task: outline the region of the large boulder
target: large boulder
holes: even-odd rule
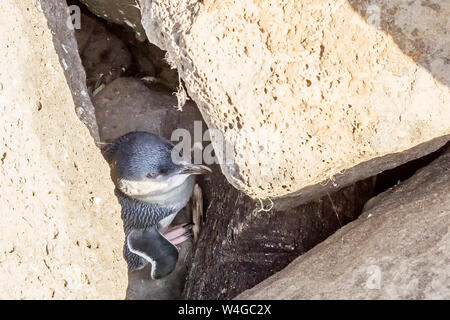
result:
[[[339,1],[328,0],[278,1],[258,1],[141,0],[142,22],[149,40],[168,52],[168,60],[177,68],[189,94],[198,105],[209,127],[218,129],[222,135],[213,139],[216,150],[226,147],[231,159],[222,162],[221,167],[229,182],[252,197],[261,199],[291,196],[275,204],[281,207],[293,205],[313,199],[327,191],[336,189],[424,155],[439,148],[449,140],[450,128],[450,66],[448,62],[448,38],[446,27],[450,9],[449,2],[386,0]]]
[[[64,68],[74,65],[73,73],[81,72],[82,68],[79,59],[59,61],[56,52],[67,50],[67,55],[76,54],[76,42],[72,31],[67,30],[64,4],[57,0],[50,7],[48,1],[41,6],[39,2],[31,0],[16,1],[5,0],[0,2],[0,9],[3,14],[0,24],[0,115],[0,177],[2,184],[0,199],[0,270],[2,287],[0,294],[1,299],[119,299],[125,297],[126,279],[126,265],[122,257],[122,244],[124,239],[119,206],[113,192],[114,187],[109,178],[109,169],[87,128],[76,115],[79,114],[89,127],[94,136],[99,136],[92,120],[88,102],[79,93],[86,88],[82,78],[64,76]],[[59,14],[63,17],[61,28],[54,31],[54,38],[47,22]],[[76,108],[68,83],[79,96]],[[47,20],[43,11],[51,7],[54,15]],[[64,39],[64,32],[72,36]]]
[[[450,221],[450,145],[446,153],[427,167],[417,172],[413,177],[372,199],[367,204],[361,217],[338,231],[325,241],[294,261],[282,271],[240,295],[238,299],[450,299],[449,281],[450,271],[450,237],[449,233]]]

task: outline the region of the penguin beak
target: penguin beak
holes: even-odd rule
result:
[[[184,164],[181,168],[180,172],[178,173],[182,174],[199,175],[204,174],[208,174],[212,173],[212,171],[209,167],[202,165],[196,165],[188,164]]]

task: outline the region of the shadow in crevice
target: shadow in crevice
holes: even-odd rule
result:
[[[406,180],[410,178],[415,175],[417,171],[429,165],[434,161],[445,153],[450,147],[450,142],[436,151],[426,155],[422,157],[408,162],[395,168],[388,170],[384,171],[377,175],[377,179],[376,184],[374,195],[376,196],[386,191],[397,184]]]
[[[450,2],[446,1],[432,0],[347,0],[353,9],[370,25],[389,34],[403,52],[428,71],[439,81],[450,88],[450,34],[448,17],[450,13]]]

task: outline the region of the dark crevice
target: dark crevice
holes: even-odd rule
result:
[[[450,144],[447,145],[432,153],[418,159],[413,160],[393,169],[384,171],[377,176],[377,181],[375,189],[375,196],[389,189],[399,183],[408,179],[414,175],[418,170],[428,165],[442,155],[446,149]]]

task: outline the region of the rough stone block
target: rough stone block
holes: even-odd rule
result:
[[[122,244],[124,239],[119,206],[113,192],[114,187],[109,178],[109,169],[88,130],[77,116],[75,105],[69,87],[84,90],[83,79],[73,76],[82,69],[79,60],[65,60],[66,66],[74,65],[72,77],[64,78],[64,65],[58,59],[56,45],[63,43],[68,55],[77,53],[67,50],[71,44],[76,51],[76,42],[72,31],[62,27],[52,35],[44,11],[52,7],[55,15],[66,12],[60,1],[47,1],[41,6],[40,2],[33,0],[14,1],[5,0],[0,2],[0,10],[3,14],[0,24],[0,104],[0,178],[2,185],[0,200],[0,270],[2,287],[0,294],[2,299],[117,299],[125,297],[126,279],[126,265],[122,257]],[[79,113],[89,126],[94,136],[96,129],[87,111]],[[88,104],[82,104],[87,100],[79,99],[81,110],[89,110]],[[61,15],[63,25],[68,20]],[[67,32],[71,38],[61,37]]]
[[[450,239],[449,233],[450,221],[450,148],[446,153],[427,167],[423,168],[411,178],[374,198],[367,203],[361,217],[339,230],[332,236],[302,256],[298,258],[282,271],[264,281],[260,284],[237,297],[241,299],[450,299],[449,283]]]
[[[450,6],[449,2],[386,0],[339,1],[329,0],[252,1],[141,0],[142,21],[149,40],[168,52],[169,61],[177,68],[189,94],[198,105],[209,127],[219,129],[225,139],[225,146],[231,148],[232,162],[220,165],[230,184],[254,198],[270,198],[298,196],[297,200],[288,199],[283,202],[305,202],[322,194],[394,167],[437,149],[449,141],[450,127],[450,65],[448,61],[448,34],[446,29]],[[223,146],[217,138],[214,142],[216,150]]]

